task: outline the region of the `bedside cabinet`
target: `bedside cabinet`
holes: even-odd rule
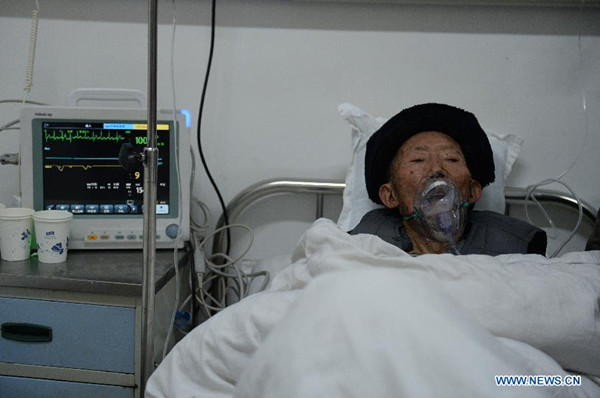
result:
[[[0,262],[0,322],[2,329],[0,340],[0,397],[32,397],[139,398],[141,333],[142,273],[142,251],[71,251],[65,264],[39,264],[36,258],[21,262]],[[175,270],[172,251],[157,251],[155,282],[154,349],[156,362],[160,358],[168,329],[175,296]],[[188,283],[190,252],[182,250],[179,259],[180,287],[185,292]]]

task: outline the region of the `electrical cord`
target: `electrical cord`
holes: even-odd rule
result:
[[[238,227],[246,228],[252,237],[252,232],[248,227],[239,225],[230,225],[227,209],[220,191],[209,169],[204,153],[202,143],[202,129],[203,113],[209,79],[211,70],[215,44],[216,16],[216,0],[211,0],[211,7],[210,45],[208,58],[198,113],[197,136],[198,150],[203,167],[218,198],[223,213],[224,226],[216,230],[208,236],[199,236],[199,229],[194,221],[193,225],[194,251],[195,257],[203,257],[195,260],[195,264],[202,263],[196,271],[197,281],[197,288],[192,293],[194,300],[198,302],[206,317],[210,317],[214,313],[224,309],[227,305],[227,297],[230,291],[240,300],[247,295],[247,286],[258,275],[246,274],[238,267],[237,263],[248,251],[252,244],[253,236],[247,248],[240,257],[232,260],[229,256],[231,241],[230,229]],[[226,246],[225,253],[219,253],[206,257],[204,249],[206,243],[216,235],[225,232],[226,236]],[[207,220],[209,212],[201,206]],[[211,289],[217,292],[218,297],[211,293]],[[186,298],[184,302],[188,303],[191,299]]]
[[[48,105],[48,104],[40,102],[27,100],[9,99],[3,99],[5,100],[0,100],[0,104],[5,103],[33,104],[34,105]],[[15,128],[11,127],[13,126],[20,123],[20,119],[17,119],[0,126],[0,132],[4,131],[5,130],[17,130],[20,128]]]
[[[173,252],[173,261],[175,273],[175,294],[173,310],[170,319],[168,330],[163,347],[161,362],[166,356],[168,351],[169,343],[174,328],[175,320],[177,309],[179,305],[180,295],[180,288],[179,261],[177,243]]]
[[[248,273],[241,269],[239,264],[242,258],[246,256],[254,241],[253,231],[247,226],[242,224],[231,224],[219,228],[207,235],[197,240],[197,232],[200,228],[195,225],[193,234],[194,238],[193,242],[195,257],[201,257],[202,265],[196,268],[196,282],[197,286],[183,302],[179,309],[189,305],[193,299],[199,304],[204,316],[208,318],[227,307],[231,301],[238,301],[248,296],[250,287],[257,278],[262,278],[262,283],[259,290],[264,290],[269,282],[269,271],[252,272]],[[233,258],[225,253],[216,253],[206,256],[204,248],[216,235],[233,228],[241,228],[248,233],[249,239],[246,247],[239,255]],[[214,294],[216,290],[218,294]]]
[[[178,223],[179,227],[177,231],[177,235],[174,241],[173,258],[173,263],[175,271],[175,294],[173,307],[169,323],[167,334],[164,342],[161,361],[166,357],[172,334],[175,327],[175,320],[177,315],[181,293],[179,269],[179,262],[178,249],[181,238],[182,212],[183,214],[182,205],[183,207],[181,177],[179,165],[179,161],[174,161],[179,193],[178,198]],[[176,0],[172,0],[172,30],[170,60],[170,67],[173,110],[172,111],[172,123],[173,129],[175,150],[177,155],[175,159],[179,159],[179,142],[180,138],[177,132],[181,133],[183,126],[179,130],[176,118],[177,114],[174,63],[174,54],[176,27],[177,23],[176,12]]]
[[[38,26],[39,16],[40,9],[38,0],[36,0],[36,8],[32,12],[32,16],[30,36],[29,50],[28,59],[28,64],[26,72],[25,85],[24,89],[25,93],[23,99],[23,103],[25,103],[27,95],[31,92],[31,89],[33,85],[33,73],[34,69],[35,53],[37,45]]]
[[[263,277],[263,282],[260,290],[264,289],[268,283],[269,276],[267,271],[248,273],[243,272],[238,265],[239,261],[246,255],[253,243],[253,234],[250,228],[242,224],[229,225],[228,220],[225,225],[207,236],[207,232],[211,224],[212,219],[207,205],[197,199],[193,198],[194,203],[198,206],[204,217],[204,222],[199,222],[190,214],[190,227],[194,257],[200,255],[202,259],[203,269],[196,269],[196,274],[198,289],[194,288],[192,279],[190,277],[190,293],[180,305],[180,281],[178,265],[177,244],[174,251],[175,279],[177,285],[174,306],[171,314],[169,328],[163,348],[162,359],[166,356],[173,331],[177,330],[183,334],[187,334],[185,323],[179,325],[176,321],[178,316],[190,315],[184,309],[194,302],[199,304],[205,316],[209,317],[227,306],[227,297],[233,294],[239,301],[248,295],[249,287],[257,277]],[[226,253],[217,253],[207,257],[204,253],[206,244],[217,234],[227,232],[228,245],[230,241],[229,232],[231,228],[241,228],[246,230],[250,236],[249,243],[239,256],[232,258],[228,254],[229,246]],[[211,33],[211,49],[199,112],[198,131],[198,144],[204,167],[218,196],[226,219],[227,214],[222,197],[210,173],[202,152],[201,139],[201,121],[214,48],[215,4],[213,0],[212,26]],[[174,61],[174,52],[176,29],[176,3],[172,0],[173,26],[171,45],[171,80],[173,100],[173,124],[176,125],[176,107]],[[193,195],[193,186],[196,175],[196,162],[192,148],[190,148],[192,164],[191,177],[191,192]],[[215,297],[210,291],[212,285],[218,285],[219,297]],[[181,188],[180,174],[176,164],[179,185]]]
[[[527,189],[525,200],[525,214],[529,222],[533,224],[528,212],[528,204],[531,197],[553,229],[556,234],[556,228],[550,217],[541,204],[532,193],[539,187],[553,183],[557,183],[561,184],[569,190],[578,204],[578,218],[575,226],[569,235],[561,244],[550,256],[550,258],[554,258],[566,245],[575,235],[581,224],[583,216],[583,211],[582,202],[572,188],[567,184],[557,179],[547,179],[533,185],[530,185]]]
[[[529,223],[533,224],[528,212],[528,206],[530,198],[536,205],[539,210],[550,226],[552,231],[549,237],[556,240],[559,236],[558,230],[548,213],[542,205],[533,194],[538,187],[555,183],[562,184],[572,195],[578,205],[578,219],[576,225],[568,236],[550,256],[552,258],[558,255],[559,253],[575,235],[581,224],[583,216],[583,209],[581,200],[570,186],[561,180],[578,162],[586,148],[589,137],[589,127],[586,96],[583,75],[583,55],[581,31],[581,19],[584,11],[583,6],[583,0],[581,1],[579,12],[579,21],[577,29],[577,33],[579,60],[579,74],[580,80],[581,104],[584,115],[584,119],[585,125],[583,142],[575,158],[566,169],[559,173],[557,177],[544,180],[535,184],[529,185],[526,189],[527,191],[525,199],[525,214]]]
[[[22,101],[24,100],[14,99],[3,99],[5,100],[0,100],[0,104],[3,103],[17,103],[21,104],[24,103],[38,105],[48,105],[48,104],[40,102],[28,100]]]
[[[247,253],[250,249],[253,243],[254,237],[252,230],[248,227],[242,224],[230,224],[216,229],[198,244],[200,253],[205,253],[204,246],[216,235],[224,231],[234,228],[240,228],[246,230],[250,236],[249,243],[237,258],[231,258],[227,253],[213,253],[212,255],[204,257],[205,266],[207,270],[206,275],[212,278],[219,278],[218,282],[220,286],[219,292],[221,297],[216,298],[208,292],[210,285],[205,288],[206,280],[203,284],[199,284],[199,288],[201,293],[199,303],[205,308],[215,311],[219,311],[227,306],[227,302],[226,298],[229,292],[233,290],[240,300],[246,296],[246,292],[243,275],[245,273],[239,268],[237,264]],[[207,298],[217,306],[209,306],[206,301]],[[225,282],[232,279],[234,287]]]
[[[199,225],[193,218],[191,215],[191,224],[190,228],[193,232],[202,234],[206,232],[212,222],[212,217],[211,219],[210,211],[207,205],[199,200],[194,198],[196,204],[198,205],[204,216],[205,222]]]
[[[20,123],[20,121],[21,120],[17,119],[3,125],[1,126],[0,127],[0,132],[4,131],[5,130],[20,130],[20,128],[16,127],[11,127],[13,126]]]
[[[228,225],[229,223],[228,213],[220,191],[210,171],[205,158],[202,146],[202,130],[201,130],[204,106],[206,95],[212,64],[215,40],[216,0],[211,0],[211,33],[209,54],[200,102],[198,114],[197,135],[197,142],[200,156],[204,169],[217,196],[223,213],[224,225]],[[226,230],[226,253],[228,253],[230,248],[230,235],[229,230]]]

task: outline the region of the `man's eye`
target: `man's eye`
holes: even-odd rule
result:
[[[411,163],[420,163],[424,162],[424,159],[422,158],[415,158],[410,160]]]
[[[457,163],[461,160],[460,159],[452,157],[448,158],[445,160],[451,163]]]

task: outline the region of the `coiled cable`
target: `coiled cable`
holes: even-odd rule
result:
[[[39,2],[40,1],[36,0],[36,8],[32,12],[32,16],[31,25],[29,46],[28,61],[26,72],[23,103],[25,103],[27,95],[30,93],[33,85],[33,75],[34,69],[35,55],[37,44],[38,27],[39,17]]]

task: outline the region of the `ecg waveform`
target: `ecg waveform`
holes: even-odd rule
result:
[[[76,168],[80,168],[86,171],[93,168],[122,168],[122,166],[118,165],[85,165],[77,164],[71,165],[67,165],[47,164],[49,165],[44,165],[44,168],[49,169],[56,168],[59,172],[63,172],[66,168],[72,169]]]
[[[111,141],[120,142],[125,140],[125,137],[117,132],[97,131],[81,129],[76,130],[58,130],[44,131],[44,138],[46,142],[51,141],[71,142],[79,140],[96,142],[94,141]]]

